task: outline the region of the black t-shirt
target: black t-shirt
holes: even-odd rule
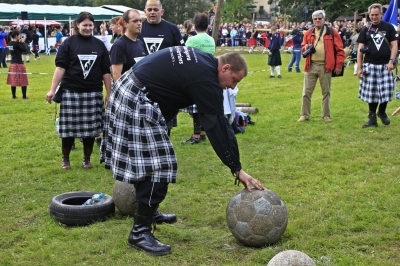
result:
[[[147,54],[151,54],[167,47],[184,45],[184,43],[180,32],[177,26],[167,21],[163,20],[158,24],[151,24],[146,20],[142,23],[142,27],[141,34],[137,37],[144,42]]]
[[[143,42],[139,39],[133,41],[124,35],[115,42],[111,48],[110,55],[111,64],[123,64],[122,74],[131,68],[134,64],[145,56],[146,56],[145,50]]]
[[[83,36],[78,33],[66,39],[61,43],[55,61],[57,67],[63,68],[66,70],[61,82],[63,87],[76,92],[101,92],[103,89],[103,75],[109,73],[110,73],[110,60],[108,51],[103,42],[97,38],[92,36],[88,37]]]
[[[202,125],[207,133],[208,138],[218,156],[222,161],[226,165],[231,169],[232,173],[241,169],[240,157],[237,142],[233,131],[224,115],[223,106],[223,89],[219,83],[218,76],[218,59],[212,55],[192,47],[178,46],[162,49],[156,53],[149,55],[134,65],[132,69],[136,76],[143,84],[146,88],[148,98],[153,101],[158,103],[161,110],[167,122],[182,108],[187,107],[195,103],[202,122]]]
[[[8,47],[12,57],[11,62],[11,63],[22,64],[23,64],[22,56],[21,56],[25,51],[25,45],[21,44],[20,42],[12,41],[6,46]]]
[[[39,36],[35,33],[33,33],[32,36],[32,45],[39,45]]]
[[[218,80],[218,61],[214,56],[203,52],[195,48],[182,46],[176,46],[161,50],[155,54],[149,55],[133,66],[133,70],[138,79],[143,83],[149,93],[148,97],[158,103],[165,118],[168,121],[181,109],[196,103],[199,113],[213,114],[218,115],[224,115],[223,108],[223,92]]]
[[[398,39],[398,35],[392,24],[382,21],[377,25],[371,25],[371,27],[366,27],[362,28],[357,41],[358,43],[362,43],[370,48],[370,53],[364,55],[364,63],[381,64],[387,64],[390,59],[391,52],[389,43]],[[387,40],[386,42],[385,37]]]

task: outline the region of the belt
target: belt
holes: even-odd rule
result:
[[[141,91],[144,92],[146,91],[146,89],[139,79],[136,76],[132,70],[130,70],[129,77],[133,82],[134,84],[134,86],[132,86],[132,91],[137,92]]]

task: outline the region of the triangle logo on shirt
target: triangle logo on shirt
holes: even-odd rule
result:
[[[380,48],[384,40],[384,38],[381,34],[377,33],[379,34],[375,34],[371,35],[373,41],[378,51],[379,51]]]
[[[148,53],[151,54],[158,51],[164,39],[165,38],[148,38],[144,37],[143,40],[146,46]]]
[[[90,72],[92,67],[93,67],[95,60],[96,62],[97,55],[78,55],[82,69],[84,77],[85,80],[87,76],[88,76]]]

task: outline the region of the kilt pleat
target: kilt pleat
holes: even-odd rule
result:
[[[24,86],[28,86],[28,78],[26,72],[26,68],[24,64],[11,63],[9,68],[9,72],[10,72],[7,77],[7,84],[12,86],[15,87]]]
[[[104,114],[103,107],[103,97],[102,92],[86,92],[80,93],[71,91],[65,88],[62,95],[62,101],[60,105],[59,136],[62,138],[73,137],[77,138],[94,137],[99,136],[102,131]]]
[[[149,180],[153,182],[161,182],[176,183],[177,161],[175,152],[167,134],[167,129],[166,122],[157,103],[151,102],[146,96],[143,85],[136,78],[130,69],[115,83],[106,110],[105,123],[100,157],[102,162],[105,162],[105,167],[112,170],[114,179],[124,182],[133,183],[138,181]]]
[[[278,50],[276,50],[272,52],[272,55],[268,57],[268,65],[273,66],[277,66],[282,65],[280,51]]]
[[[391,101],[392,99],[394,88],[394,81],[393,72],[385,69],[387,65],[376,65],[368,63],[363,63],[362,67],[363,73],[363,77],[360,81],[359,91],[358,96],[362,101],[369,103],[383,103]]]

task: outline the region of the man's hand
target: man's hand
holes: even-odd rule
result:
[[[242,170],[236,173],[236,174],[240,181],[244,186],[244,187],[248,189],[248,191],[251,191],[251,188],[254,187],[259,190],[264,190],[264,188],[260,181],[257,180],[253,178],[245,172]]]

